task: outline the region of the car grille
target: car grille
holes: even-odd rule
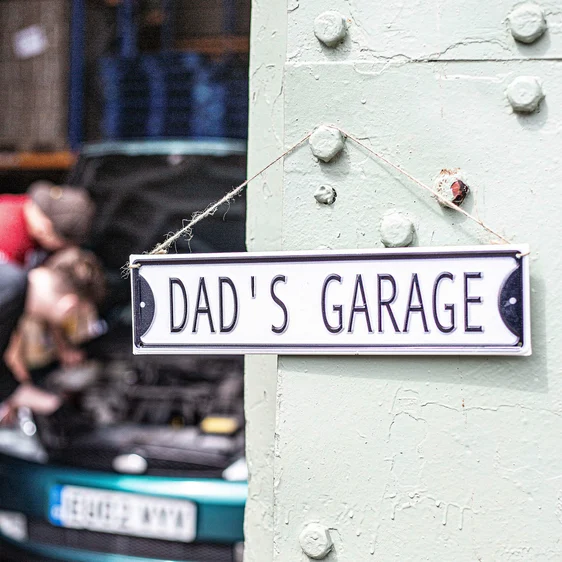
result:
[[[233,546],[204,542],[185,543],[144,538],[74,529],[70,529],[54,526],[41,519],[29,519],[28,524],[29,540],[39,543],[79,549],[93,552],[126,555],[140,557],[178,561],[203,562],[233,562]]]

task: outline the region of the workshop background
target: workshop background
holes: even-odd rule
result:
[[[49,342],[37,327],[28,331],[28,360],[35,384],[62,393],[73,408],[73,416],[56,422],[21,412],[14,426],[0,426],[0,560],[59,560],[95,562],[123,560],[171,560],[199,562],[238,562],[242,559],[244,510],[247,474],[244,456],[243,359],[238,357],[152,358],[140,360],[132,356],[130,286],[122,271],[130,254],[148,251],[193,215],[246,179],[250,0],[0,0],[0,193],[24,193],[35,179],[86,187],[97,205],[92,234],[84,247],[95,252],[105,268],[110,292],[97,318],[80,318],[71,335],[87,354],[87,362],[68,370],[53,361]],[[179,509],[186,519],[168,538],[145,526],[127,534],[93,520],[79,526],[58,517],[69,494],[96,507],[108,500],[120,509],[145,501],[143,509]],[[240,196],[226,210],[206,220],[191,238],[182,237],[173,248],[180,252],[245,251],[245,195]]]
[[[1,42],[0,47],[0,87],[3,94],[3,109],[0,115],[1,169],[25,170],[34,169],[62,171],[74,162],[74,153],[86,142],[108,140],[210,137],[247,138],[247,75],[249,43],[250,0],[1,0],[0,7]]]

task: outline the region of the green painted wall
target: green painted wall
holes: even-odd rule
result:
[[[254,0],[252,30],[250,172],[257,170],[320,124],[335,124],[361,139],[427,184],[444,168],[461,168],[472,191],[464,206],[512,241],[531,244],[533,356],[529,358],[313,357],[249,358],[247,364],[248,454],[251,476],[246,525],[248,561],[308,561],[298,542],[304,524],[317,521],[329,529],[335,548],[324,560],[343,562],[376,561],[562,560],[562,407],[560,285],[562,110],[562,12],[556,1],[542,2],[548,31],[531,45],[513,39],[508,15],[515,5],[509,2],[435,0],[416,2],[357,0],[267,2]],[[249,188],[249,250],[382,248],[379,224],[385,212],[398,209],[415,224],[414,246],[487,244],[494,238],[464,217],[442,208],[414,184],[348,141],[342,155],[331,163],[318,163],[306,144]],[[518,76],[538,77],[546,96],[535,113],[515,113],[506,96],[507,86]],[[335,48],[324,47],[314,35],[314,19],[326,9],[337,10],[348,20],[347,38]],[[332,185],[339,195],[333,206],[319,205],[312,195],[320,184]]]

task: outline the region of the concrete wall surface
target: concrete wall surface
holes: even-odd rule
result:
[[[514,242],[529,242],[531,250],[533,356],[526,358],[478,357],[306,357],[252,358],[247,364],[248,454],[251,476],[246,525],[246,561],[287,562],[309,560],[298,539],[307,523],[318,523],[328,530],[333,547],[324,559],[330,562],[392,561],[562,561],[562,301],[560,296],[562,216],[562,5],[554,0],[531,4],[477,0],[331,0],[254,0],[252,30],[250,172],[257,170],[320,124],[336,124],[429,185],[442,168],[460,168],[472,192],[462,206]],[[394,209],[411,220],[415,228],[413,246],[490,244],[495,237],[461,215],[439,205],[416,185],[348,140],[342,153],[330,163],[319,162],[305,143],[249,189],[248,249],[345,249],[382,247],[380,225],[383,216]],[[346,28],[340,43],[328,47],[315,36],[315,19],[328,9],[343,14]],[[334,205],[320,205],[313,195],[319,185],[330,185],[338,192]],[[525,112],[506,95],[514,89],[528,111],[539,87],[537,109]],[[316,31],[325,38],[334,30],[317,22]],[[523,87],[512,82],[524,76]]]

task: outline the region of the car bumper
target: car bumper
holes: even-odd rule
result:
[[[247,487],[246,483],[237,483],[220,480],[188,479],[110,474],[35,463],[0,454],[0,510],[23,514],[27,521],[27,538],[19,540],[0,533],[0,553],[18,560],[64,560],[78,562],[153,562],[157,560],[173,560],[195,562],[234,562],[234,544],[243,541],[243,518]],[[52,488],[62,484],[188,500],[197,504],[197,532],[193,544],[124,536],[53,526],[49,521],[49,495]]]

